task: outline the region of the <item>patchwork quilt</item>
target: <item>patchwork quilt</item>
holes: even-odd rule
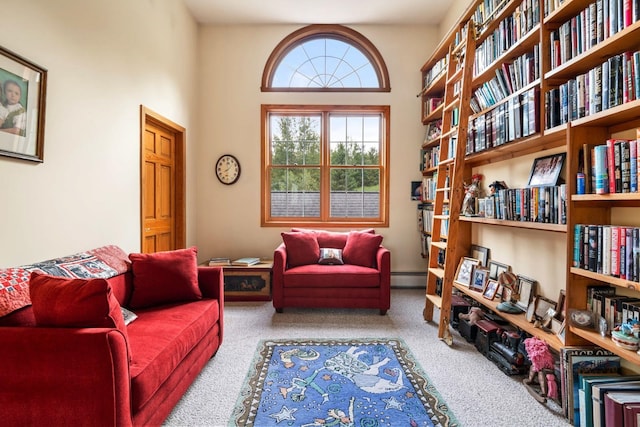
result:
[[[28,287],[30,274],[34,271],[55,276],[74,278],[102,278],[107,279],[126,272],[131,266],[127,255],[119,246],[109,245],[63,257],[24,266],[0,269],[0,317],[31,304]]]

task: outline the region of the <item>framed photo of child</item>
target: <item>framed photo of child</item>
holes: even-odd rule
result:
[[[0,155],[43,163],[45,110],[46,98],[47,70],[39,66],[15,53],[0,47]]]

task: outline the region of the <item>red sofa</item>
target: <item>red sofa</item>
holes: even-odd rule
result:
[[[138,308],[132,309],[138,317],[123,330],[116,327],[40,327],[34,292],[34,272],[30,282],[33,305],[22,308],[0,318],[0,345],[4,366],[0,371],[0,406],[3,410],[1,424],[7,426],[45,425],[50,426],[109,426],[160,425],[222,343],[223,334],[223,273],[219,267],[200,267],[190,261],[186,271],[195,281],[200,298],[177,297],[186,301],[168,302],[166,294],[155,300],[137,291],[136,282],[159,273],[163,276],[158,281],[171,280],[171,274],[156,270],[152,262],[138,272],[135,260],[133,266],[121,273],[106,279],[118,303],[128,307],[136,297]],[[195,251],[187,257],[195,259]]]
[[[334,232],[318,230],[293,229],[290,233],[282,233],[283,241],[274,251],[274,258],[272,284],[273,306],[277,312],[282,312],[285,307],[328,308],[370,308],[379,309],[380,314],[384,315],[390,307],[390,251],[382,245],[382,236],[375,234],[373,230],[342,232]],[[337,253],[328,249],[339,249]],[[327,251],[327,256],[320,255]]]

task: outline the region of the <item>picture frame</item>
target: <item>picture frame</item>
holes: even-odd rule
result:
[[[488,280],[489,270],[479,265],[473,267],[471,279],[469,286],[470,289],[480,292],[484,292]]]
[[[411,200],[418,201],[422,200],[422,181],[411,181]]]
[[[564,152],[541,157],[535,159],[532,166],[528,182],[528,187],[545,186],[553,186],[558,185],[560,176],[566,156]]]
[[[483,291],[483,297],[489,300],[493,300],[495,297],[497,293],[499,286],[498,282],[495,280],[489,279]]]
[[[477,203],[476,216],[481,217],[485,217],[486,213],[486,199],[484,198],[476,198]]]
[[[0,127],[0,156],[14,158],[42,163],[44,158],[44,136],[47,78],[47,70],[25,58],[11,51],[0,46],[0,98],[2,103],[0,109],[4,109],[7,115]]]
[[[520,275],[518,275],[518,285],[519,299],[516,303],[516,306],[525,311],[527,310],[530,302],[535,294],[536,280]]]
[[[534,300],[535,306],[535,312],[534,314],[536,319],[540,320],[544,318],[547,314],[549,309],[553,310],[555,315],[555,308],[557,304],[556,302],[542,296],[537,295]]]
[[[469,287],[471,280],[473,268],[479,264],[479,260],[473,258],[467,257],[462,257],[457,268],[455,282],[459,284],[464,286]]]
[[[488,267],[489,252],[489,248],[473,244],[472,243],[470,251],[470,257],[479,260],[481,267]]]
[[[532,301],[527,308],[525,315],[525,320],[526,318],[527,322],[533,323],[535,319],[535,302]]]
[[[565,306],[566,298],[566,293],[564,289],[560,289],[559,295],[555,310],[556,312],[555,318],[556,318],[561,321],[565,320],[566,312],[566,304]]]
[[[490,271],[489,279],[497,280],[500,274],[504,272],[510,271],[510,266],[496,261],[491,259],[488,263],[488,267]]]

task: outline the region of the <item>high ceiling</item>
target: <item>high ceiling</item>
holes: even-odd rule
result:
[[[210,24],[364,24],[439,24],[450,6],[451,0],[287,0],[183,0],[199,23]]]

